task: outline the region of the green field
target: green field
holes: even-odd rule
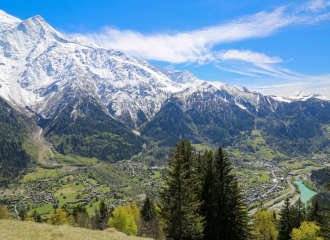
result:
[[[51,178],[57,177],[60,172],[64,172],[63,171],[55,169],[44,169],[40,167],[38,167],[35,172],[31,173],[28,174],[24,176],[24,181],[30,181],[28,180],[34,181],[40,179],[46,179],[44,180]]]
[[[303,164],[311,164],[312,166],[315,165],[312,161],[308,160],[300,162],[288,163],[290,162],[282,162],[280,163],[281,165],[295,169],[299,169],[304,167],[305,165]]]
[[[200,144],[192,144],[192,145],[196,150],[197,151],[204,151],[205,149],[212,150],[212,148],[206,145]]]
[[[54,154],[58,164],[62,164],[74,166],[82,166],[95,165],[98,163],[98,159],[94,157],[95,158],[90,158],[82,157],[75,155],[68,155],[66,156],[54,151]]]

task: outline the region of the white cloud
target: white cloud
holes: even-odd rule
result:
[[[242,51],[234,50],[230,50],[226,51],[222,51],[217,54],[217,58],[221,60],[239,60],[252,63],[275,63],[282,62],[281,58],[275,57],[269,57],[262,53],[259,53],[253,52],[249,50]]]
[[[83,34],[69,34],[75,36],[84,36],[101,46],[111,49],[119,50],[129,54],[137,58],[168,62],[170,66],[181,63],[194,63],[203,64],[211,62],[215,62],[216,67],[221,70],[240,74],[252,79],[251,84],[245,84],[252,89],[260,89],[263,93],[268,94],[286,95],[296,92],[297,86],[306,91],[314,89],[330,98],[330,89],[323,86],[330,85],[330,76],[325,76],[320,78],[302,75],[281,67],[278,65],[284,65],[282,59],[275,56],[267,56],[266,54],[254,52],[250,50],[238,50],[234,49],[218,51],[214,51],[214,47],[249,39],[262,38],[272,35],[286,26],[307,25],[315,24],[330,19],[330,0],[313,0],[301,5],[294,3],[250,15],[244,16],[234,20],[224,22],[218,25],[207,27],[193,31],[181,32],[164,32],[145,34],[132,30],[122,30],[111,27],[104,27],[98,32]],[[258,81],[258,85],[254,84]],[[269,82],[273,82],[272,86]]]
[[[323,9],[328,8],[326,7],[330,6],[330,1],[328,0],[315,0],[311,1],[304,5],[303,6],[301,9],[304,10],[308,10],[316,12]]]
[[[189,62],[202,64],[210,61],[223,60],[226,58],[232,59],[229,55],[237,55],[236,60],[246,61],[250,62],[254,60],[264,63],[270,63],[279,62],[277,58],[270,58],[263,54],[256,54],[246,51],[239,52],[235,50],[219,53],[212,50],[215,46],[222,44],[235,42],[253,38],[263,38],[271,35],[283,27],[296,24],[313,24],[330,18],[329,12],[323,12],[329,5],[329,1],[319,0],[314,0],[304,5],[296,6],[292,5],[282,6],[269,11],[264,11],[251,15],[244,16],[235,20],[225,22],[218,25],[208,27],[188,32],[160,33],[145,34],[132,30],[121,30],[111,27],[103,27],[100,32],[88,33],[84,35],[96,43],[104,47],[122,51],[127,53],[135,57],[150,60],[163,61],[175,64]],[[81,34],[72,34],[70,35],[81,36]]]

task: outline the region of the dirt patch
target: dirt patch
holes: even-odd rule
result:
[[[274,211],[279,212],[284,204],[284,200],[280,201],[282,202],[276,204],[271,207],[269,208]],[[289,198],[291,206],[292,205],[302,196],[300,194],[296,194],[293,198]]]
[[[62,192],[63,194],[64,195],[71,194],[72,193],[76,193],[76,191],[75,191],[70,188],[66,188],[66,189],[59,190],[58,193],[55,194],[55,196],[59,196]]]

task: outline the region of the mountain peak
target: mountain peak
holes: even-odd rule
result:
[[[1,10],[0,11],[0,32],[16,27],[22,20],[19,19],[13,16],[12,16]]]
[[[304,101],[311,98],[316,98],[324,100],[328,99],[326,97],[316,93],[307,93],[303,91],[299,91],[294,94],[288,97],[291,99],[296,100],[300,100]]]

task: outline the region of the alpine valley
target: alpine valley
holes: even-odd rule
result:
[[[135,59],[120,51],[105,49],[84,38],[74,38],[66,36],[55,30],[39,15],[23,21],[0,11],[0,183],[7,185],[23,178],[21,172],[27,173],[38,167],[58,168],[113,164],[123,160],[153,166],[165,166],[171,150],[180,139],[190,140],[197,151],[207,147],[214,149],[220,145],[225,148],[232,160],[237,163],[273,159],[281,161],[296,157],[330,153],[330,102],[320,95],[297,92],[294,96],[286,97],[266,96],[243,87],[232,86],[219,82],[211,82],[200,80],[188,71],[173,72],[140,59]]]

